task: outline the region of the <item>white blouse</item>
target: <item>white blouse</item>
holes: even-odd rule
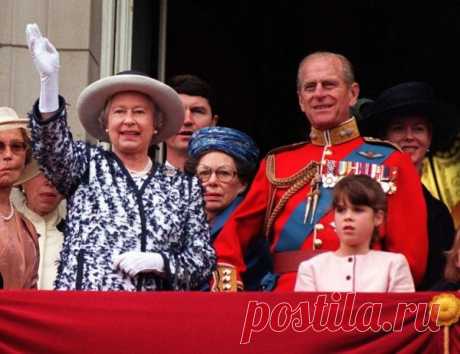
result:
[[[415,291],[414,284],[408,263],[404,255],[397,253],[371,250],[366,254],[343,256],[336,255],[335,252],[326,252],[318,255],[300,264],[294,291],[329,292],[411,292]]]

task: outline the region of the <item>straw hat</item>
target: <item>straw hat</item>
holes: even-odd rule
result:
[[[11,129],[20,128],[28,130],[28,125],[29,119],[25,118],[20,118],[17,114],[12,108],[8,107],[0,107],[0,130],[7,130]]]
[[[95,138],[105,141],[109,141],[108,137],[104,129],[99,122],[99,117],[109,99],[117,93],[133,91],[142,93],[150,97],[162,113],[162,125],[157,127],[158,133],[153,137],[152,144],[159,143],[176,134],[180,129],[183,123],[185,112],[181,101],[178,95],[172,88],[161,82],[145,75],[145,74],[133,71],[127,71],[101,79],[91,84],[84,89],[80,95],[77,102],[77,109],[80,120],[86,131]]]

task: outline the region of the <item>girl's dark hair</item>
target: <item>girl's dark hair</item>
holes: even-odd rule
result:
[[[383,211],[386,215],[387,207],[387,202],[385,193],[379,183],[366,175],[351,175],[345,177],[338,182],[335,187],[333,193],[333,200],[332,204],[334,209],[340,206],[343,206],[345,200],[347,200],[354,205],[363,205],[372,208],[374,212]],[[378,241],[380,237],[378,229],[376,226],[372,235],[371,244]]]

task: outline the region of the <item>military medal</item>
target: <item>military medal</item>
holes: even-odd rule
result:
[[[344,177],[350,175],[366,175],[379,182],[382,188],[386,194],[392,194],[396,192],[397,188],[396,182],[398,174],[398,168],[386,166],[382,164],[376,164],[365,162],[348,161],[344,160],[339,161],[329,160],[324,161],[325,169],[325,173],[321,175],[322,185],[325,188],[334,188],[338,181],[339,181]],[[307,214],[311,215],[314,199],[316,189],[312,187],[310,194],[309,192],[308,207],[305,214],[305,222],[306,222]]]

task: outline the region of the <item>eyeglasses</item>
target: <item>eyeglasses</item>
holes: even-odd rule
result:
[[[216,169],[215,170],[208,167],[198,167],[197,170],[196,174],[198,178],[199,178],[201,182],[205,183],[209,181],[213,173],[215,173],[216,177],[220,182],[227,183],[231,182],[237,174],[236,171],[225,167],[221,167]]]
[[[10,149],[13,154],[18,154],[22,153],[27,149],[27,145],[25,142],[19,141],[13,141],[8,144],[4,143],[5,142],[0,141],[0,154],[6,153],[5,152],[8,145]]]

